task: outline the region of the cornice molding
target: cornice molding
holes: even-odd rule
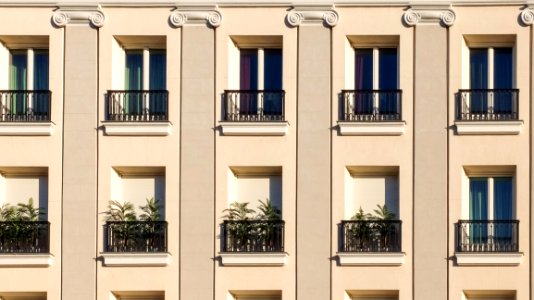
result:
[[[524,25],[528,26],[534,24],[534,4],[529,4],[521,11],[520,16],[520,18]]]
[[[208,6],[192,7],[182,6],[176,8],[176,10],[172,12],[169,18],[169,22],[176,27],[180,27],[185,25],[202,24],[206,24],[210,26],[215,28],[221,25],[222,21],[222,14],[218,10],[217,6]]]
[[[444,26],[449,27],[453,25],[456,19],[456,15],[451,6],[412,6],[405,12],[403,16],[403,20],[407,26],[414,26],[420,24],[430,24],[434,23],[441,24]]]
[[[89,24],[89,23],[93,26],[98,28],[103,26],[105,22],[105,16],[101,9],[100,5],[70,5],[68,6],[59,6],[59,9],[55,11],[52,17],[52,21],[55,26],[59,27],[63,27],[69,24]]]
[[[306,24],[325,24],[331,27],[336,26],[339,20],[339,15],[335,9],[331,6],[325,7],[316,6],[314,7],[302,7],[296,6],[287,14],[286,19],[288,24],[294,27]]]

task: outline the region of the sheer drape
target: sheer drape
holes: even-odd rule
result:
[[[139,91],[143,89],[142,83],[143,73],[143,56],[142,51],[138,50],[126,50],[125,77],[125,89],[132,91],[134,90]],[[124,106],[124,110],[125,114],[141,114],[142,110],[142,95],[139,93],[126,93],[125,98]]]
[[[488,178],[470,178],[470,200],[469,204],[470,210],[470,220],[475,221],[483,221],[488,220]],[[488,229],[487,224],[481,223],[474,223],[470,225],[469,232],[471,243],[486,243],[487,239]]]
[[[488,89],[488,48],[472,48],[470,51],[470,89]],[[470,107],[471,113],[478,114],[486,114],[488,106],[488,96],[487,92],[483,91],[484,92],[473,92],[471,95]]]
[[[356,92],[354,102],[354,113],[357,114],[369,115],[373,114],[373,92],[372,94],[373,86],[373,49],[355,49],[355,90],[366,91],[368,92]]]
[[[34,90],[49,90],[49,50],[40,49],[38,50],[34,50]],[[44,93],[38,93],[33,95],[33,108],[34,114],[39,115],[46,115],[49,111],[49,107],[48,94]]]
[[[13,51],[11,54],[10,81],[10,89],[22,91],[23,90],[27,90],[27,51]],[[11,102],[11,114],[25,114],[27,109],[26,96],[24,93],[17,93],[12,96]]]
[[[511,89],[513,86],[513,55],[512,48],[494,48],[494,89]],[[494,94],[494,112],[497,114],[512,114],[512,93],[502,91]]]
[[[159,91],[166,90],[166,54],[165,50],[150,50],[149,73],[149,90],[157,90]],[[150,99],[149,110],[151,114],[161,115],[165,114],[167,110],[166,103],[166,94],[157,93],[150,95]]]
[[[240,52],[240,90],[258,90],[258,53],[257,49],[242,49]],[[257,93],[240,93],[240,105],[239,109],[241,114],[246,115],[256,115],[258,107],[257,104]]]

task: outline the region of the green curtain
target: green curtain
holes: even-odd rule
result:
[[[27,90],[27,51],[13,51],[11,54],[10,79],[10,90]],[[25,114],[27,106],[26,100],[25,93],[14,93],[11,102],[11,114]]]
[[[478,178],[470,178],[470,184],[469,196],[470,198],[469,205],[470,221],[484,221],[488,220],[488,178],[482,177]],[[471,243],[486,243],[487,239],[487,223],[472,223],[469,228],[470,234],[470,239]]]
[[[139,91],[143,89],[143,54],[141,50],[126,50],[125,75],[125,90],[130,91]],[[142,93],[126,93],[124,104],[124,113],[128,115],[136,115],[142,113]]]

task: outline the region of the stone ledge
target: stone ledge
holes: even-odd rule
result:
[[[403,265],[406,254],[403,252],[397,252],[395,253],[338,253],[339,264],[342,266],[363,266],[367,265],[370,266],[398,266]]]
[[[102,253],[103,263],[104,266],[166,266],[170,263],[171,255],[168,253]]]
[[[465,266],[474,265],[478,266],[487,265],[491,265],[516,266],[520,264],[524,253],[519,252],[515,253],[455,253],[456,263],[460,266]]]
[[[288,132],[289,123],[287,121],[275,122],[231,122],[221,121],[220,124],[222,130],[222,134],[228,136],[285,136]]]
[[[361,122],[339,121],[338,123],[340,135],[374,135],[378,136],[382,135],[387,136],[391,135],[398,136],[404,134],[404,130],[406,125],[406,121],[390,122],[392,121],[376,122]]]
[[[54,124],[51,122],[0,122],[0,136],[51,136],[53,131]]]
[[[515,135],[520,134],[523,123],[522,119],[517,121],[457,121],[454,123],[456,127],[456,133],[459,135]]]
[[[51,254],[35,254],[0,254],[0,267],[48,267],[53,265],[54,256]]]
[[[220,253],[221,261],[222,265],[229,266],[281,266],[285,265],[287,260],[288,254],[286,253],[248,253],[244,252],[242,253]]]
[[[172,125],[170,122],[103,122],[103,126],[105,131],[105,134],[109,136],[167,136],[171,133],[171,129]]]

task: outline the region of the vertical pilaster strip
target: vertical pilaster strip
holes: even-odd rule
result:
[[[63,153],[62,222],[62,284],[61,299],[96,300],[96,282],[97,200],[97,129],[98,117],[97,113],[98,95],[98,30],[93,27],[103,25],[103,15],[97,8],[83,7],[62,7],[52,18],[56,26],[65,26],[65,56],[64,66],[65,70],[64,89]],[[99,19],[95,24],[93,18]],[[79,23],[75,26],[70,24]]]
[[[297,11],[288,13],[288,23],[295,26],[304,23],[309,23],[298,28],[298,64],[297,125],[297,160],[296,241],[297,247],[296,294],[298,300],[311,299],[331,299],[331,252],[330,248],[331,242],[330,226],[331,214],[331,72],[331,29],[323,24],[334,26],[337,21],[337,13],[331,10],[321,11]],[[328,16],[334,16],[336,21],[333,25],[329,24]]]
[[[178,20],[183,23],[172,23],[177,26],[182,26],[182,53],[181,134],[180,231],[180,300],[213,299],[214,295],[214,259],[215,252],[214,245],[215,229],[214,210],[215,202],[214,193],[215,189],[214,174],[215,163],[214,159],[215,147],[214,139],[215,63],[215,42],[214,29],[202,24],[190,25],[186,23],[195,21],[190,17],[198,18],[204,14],[198,11],[189,15],[185,13],[175,13],[171,17],[171,22]],[[212,11],[205,16],[213,15]]]
[[[454,13],[449,9],[430,8],[420,9],[415,8],[406,12],[404,19],[408,25],[415,25],[415,42],[414,136],[414,220],[413,225],[414,253],[413,292],[415,300],[431,299],[444,300],[448,299],[448,248],[446,236],[448,236],[448,128],[448,30],[439,24],[451,25],[455,17]],[[423,22],[428,24],[416,25]]]

